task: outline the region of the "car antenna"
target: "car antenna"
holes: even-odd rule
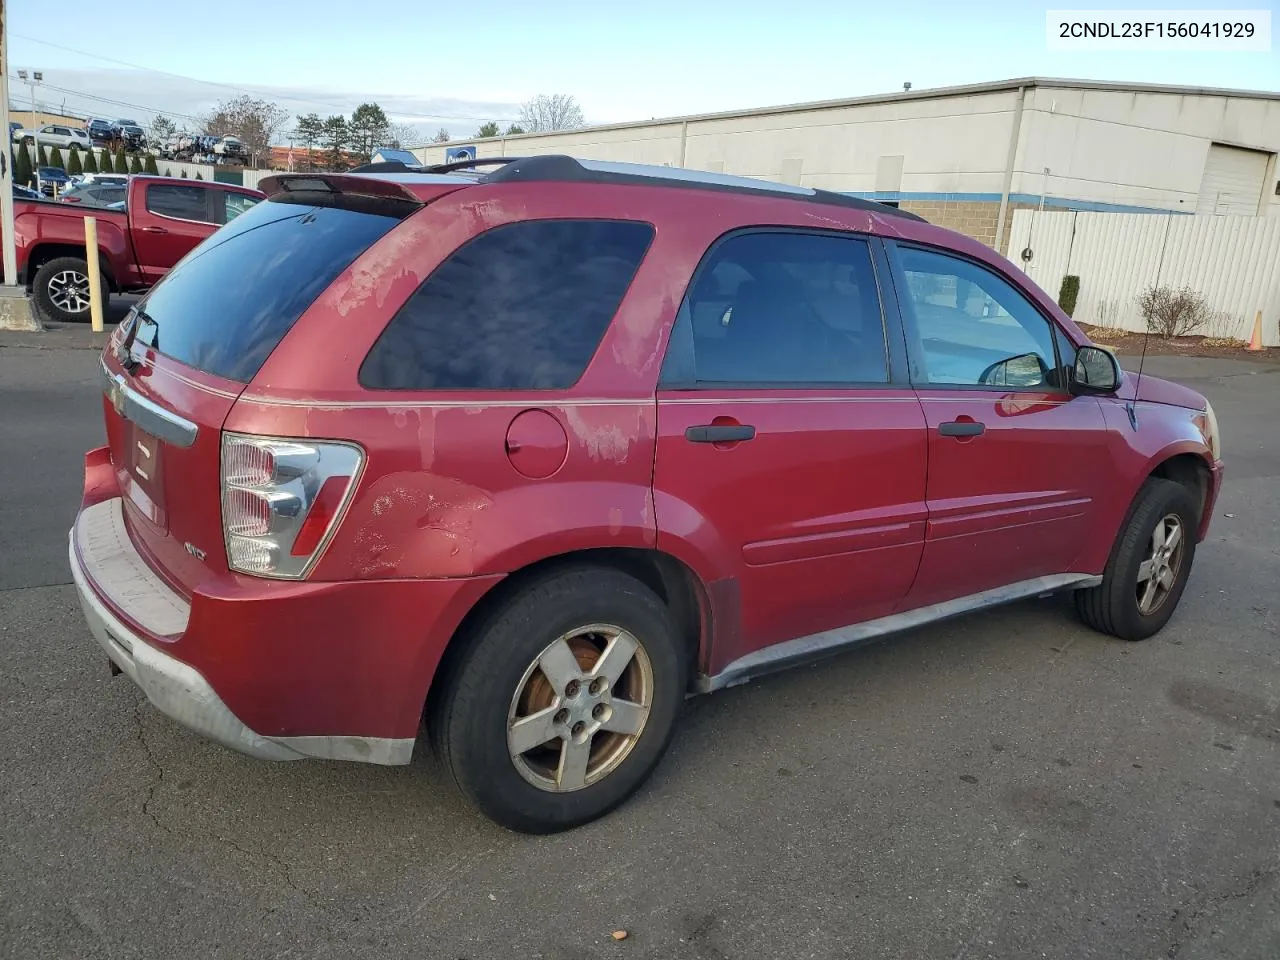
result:
[[[1139,365],[1136,377],[1133,395],[1126,406],[1126,410],[1132,429],[1136,432],[1137,426],[1136,403],[1139,395],[1140,387],[1150,333],[1150,323],[1148,322],[1145,329]]]

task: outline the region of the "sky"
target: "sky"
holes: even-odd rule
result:
[[[893,92],[909,81],[917,89],[1034,76],[1280,90],[1280,22],[1274,0],[1162,2],[1160,9],[1271,9],[1275,39],[1270,53],[1145,52],[1107,53],[1050,52],[1046,48],[1046,9],[1107,7],[1105,3],[957,2],[870,3],[853,0],[807,0],[802,5],[759,0],[658,0],[615,6],[596,0],[532,4],[525,0],[377,5],[366,15],[348,0],[314,0],[294,8],[229,0],[182,11],[169,0],[131,0],[123,34],[103,20],[102,0],[60,0],[56,19],[38,3],[8,4],[10,77],[19,68],[43,70],[46,85],[36,92],[41,106],[147,123],[155,112],[195,118],[219,101],[246,92],[272,99],[291,112],[347,113],[364,100],[380,103],[393,120],[411,125],[428,137],[443,126],[456,137],[470,137],[483,121],[512,122],[522,101],[542,92],[575,95],[589,123],[607,123]],[[29,104],[29,89],[11,79],[10,100],[19,109]]]

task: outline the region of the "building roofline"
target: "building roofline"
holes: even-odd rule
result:
[[[514,141],[529,138],[623,130],[674,124],[798,113],[885,103],[938,99],[1017,90],[1023,88],[1073,89],[1194,96],[1228,97],[1280,101],[1280,91],[1264,91],[1113,81],[1101,81],[1038,77],[1024,77],[1006,80],[843,98],[806,102],[597,125],[547,133],[530,133],[484,138],[463,138],[442,143],[421,143],[407,149],[419,149],[463,143],[471,144],[483,141]]]

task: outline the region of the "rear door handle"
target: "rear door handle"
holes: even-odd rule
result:
[[[971,437],[981,435],[985,429],[985,425],[979,422],[967,421],[942,422],[937,429],[942,436],[957,437]]]
[[[145,226],[140,229],[144,232],[156,234],[165,234],[168,232],[166,228],[155,226]]]
[[[756,428],[751,425],[736,424],[732,425],[722,425],[709,424],[688,427],[685,432],[685,436],[688,441],[696,443],[723,443],[744,441],[753,439],[756,433]]]

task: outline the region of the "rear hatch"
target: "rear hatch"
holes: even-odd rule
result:
[[[368,247],[421,205],[420,200],[334,192],[282,191],[241,215],[196,248],[133,309],[103,353],[104,407],[108,440],[124,500],[124,513],[134,542],[157,572],[187,597],[204,578],[228,570],[222,523],[221,492],[221,429],[236,400],[278,344],[316,298]]]

